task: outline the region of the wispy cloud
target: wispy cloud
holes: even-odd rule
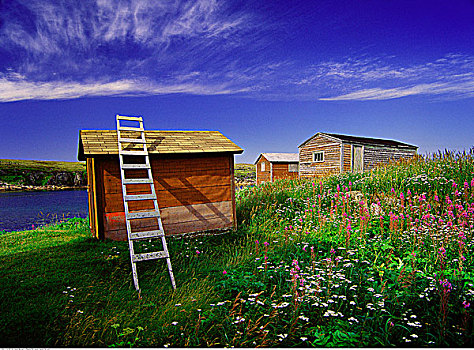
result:
[[[51,82],[32,82],[21,79],[13,79],[0,78],[0,101],[4,102],[8,102],[33,99],[42,100],[71,99],[83,97],[100,96],[132,96],[155,95],[178,93],[196,94],[203,95],[216,95],[243,92],[247,91],[245,89],[237,90],[228,88],[225,84],[207,85],[201,85],[194,83],[187,82],[161,85],[150,82],[127,80],[121,80],[110,82],[96,83],[86,83],[55,81]]]
[[[319,100],[333,101],[342,100],[382,100],[421,95],[426,95],[449,98],[466,98],[474,96],[474,57],[450,54],[433,62],[409,66],[399,66],[391,65],[386,62],[380,62],[374,63],[361,61],[346,65],[330,64],[328,69],[319,73],[318,77],[333,84],[344,83],[346,88],[339,87],[333,96],[320,97]],[[336,82],[332,75],[345,78]]]
[[[209,0],[186,1],[182,0],[157,1],[153,0],[86,0],[75,2],[32,0],[11,0],[0,5],[0,102],[6,102],[33,99],[68,99],[89,96],[128,96],[179,93],[203,95],[216,94],[237,94],[251,98],[278,100],[378,100],[420,95],[454,98],[472,97],[474,80],[474,56],[449,54],[433,61],[409,65],[398,64],[395,57],[348,57],[329,60],[316,60],[309,64],[297,55],[286,56],[277,49],[287,38],[293,27],[283,20],[284,14],[272,17],[247,6],[246,2]]]

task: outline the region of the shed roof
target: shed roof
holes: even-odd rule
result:
[[[418,146],[413,145],[394,140],[373,138],[356,136],[346,135],[340,134],[319,132],[314,135],[302,143],[299,148],[305,145],[309,141],[315,137],[319,135],[324,135],[346,142],[351,143],[355,143],[369,145],[375,145],[391,147],[400,148],[417,149]]]
[[[256,164],[263,155],[269,162],[276,163],[280,162],[289,163],[298,163],[299,161],[299,154],[297,153],[261,153],[257,159],[254,164]]]
[[[242,149],[227,138],[218,131],[144,131],[149,154],[179,154],[202,153],[243,153]],[[117,131],[103,130],[81,130],[79,134],[79,141],[78,160],[85,160],[87,156],[118,154],[118,148]],[[131,137],[126,135],[126,132],[122,132],[122,137]],[[134,130],[129,133],[137,133]]]

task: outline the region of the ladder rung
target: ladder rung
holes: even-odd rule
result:
[[[147,218],[160,217],[160,213],[157,211],[144,211],[142,212],[134,212],[126,214],[126,219],[138,219]]]
[[[124,143],[138,143],[143,144],[147,142],[143,139],[127,138],[119,138],[118,141]]]
[[[122,169],[149,169],[150,167],[150,165],[146,164],[122,164]]]
[[[125,150],[121,150],[118,152],[122,155],[139,155],[144,156],[148,155],[148,152],[144,150],[134,151]]]
[[[132,256],[132,261],[135,262],[143,261],[148,260],[159,259],[163,258],[167,258],[170,256],[163,251],[156,251],[158,252],[144,253],[140,254],[136,254]]]
[[[143,121],[142,118],[142,117],[125,116],[123,116],[117,115],[116,118],[117,120],[121,120],[136,121]]]
[[[156,198],[156,196],[152,194],[146,194],[142,195],[125,195],[124,198],[125,201],[129,201],[146,200],[155,200]]]
[[[130,235],[130,239],[135,240],[143,239],[154,238],[162,237],[164,236],[164,232],[161,230],[154,230],[150,231],[146,231],[131,233]]]
[[[144,131],[144,128],[138,127],[124,127],[120,126],[118,129],[118,130],[123,131]]]
[[[135,179],[125,179],[121,182],[125,185],[132,184],[153,184],[153,180],[148,178],[139,178]]]

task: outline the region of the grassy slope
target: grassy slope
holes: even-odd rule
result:
[[[216,302],[217,296],[214,290],[214,276],[222,275],[223,266],[238,264],[239,258],[233,254],[241,242],[236,236],[226,235],[183,240],[169,239],[168,246],[173,258],[173,269],[179,288],[176,292],[172,292],[164,261],[139,263],[140,284],[143,290],[142,299],[138,300],[131,277],[127,242],[98,241],[90,237],[86,221],[74,220],[70,222],[43,229],[5,234],[0,237],[0,286],[0,345],[19,346],[45,346],[64,345],[73,346],[92,345],[105,346],[113,344],[119,340],[112,324],[120,324],[119,331],[127,327],[145,327],[147,331],[147,340],[141,344],[164,344],[160,339],[171,330],[170,323],[177,320],[184,324],[190,316],[197,317],[196,306],[205,310],[210,308],[209,303]],[[213,246],[218,246],[218,251],[211,253]],[[120,339],[133,339],[131,335]],[[179,302],[183,307],[176,307]]]
[[[30,170],[47,172],[58,171],[69,171],[73,172],[78,171],[85,171],[85,162],[73,162],[51,161],[27,160],[20,160],[0,159],[0,169],[8,171],[17,170]]]

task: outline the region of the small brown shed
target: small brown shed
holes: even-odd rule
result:
[[[261,153],[255,162],[256,168],[256,183],[257,185],[264,182],[272,182],[278,179],[298,179],[298,153]]]
[[[391,160],[398,160],[402,158],[408,158],[412,157],[416,154],[418,147],[416,146],[393,140],[362,137],[328,133],[318,132],[299,146],[299,177],[318,177],[347,172],[360,172],[369,170],[375,168],[378,164],[387,163]]]
[[[244,151],[217,131],[144,131],[154,180],[154,185],[161,214],[165,234],[179,234],[231,228],[236,226],[234,175],[234,155]],[[118,151],[117,131],[81,130],[79,134],[78,160],[86,162],[88,181],[89,214],[91,230],[97,238],[107,238],[115,240],[127,240]],[[138,201],[129,204],[130,210],[151,209],[154,204],[150,201]],[[148,185],[134,184],[129,186],[130,194],[139,194],[150,190]],[[143,220],[139,232],[156,223]],[[143,170],[129,170],[139,172]]]

